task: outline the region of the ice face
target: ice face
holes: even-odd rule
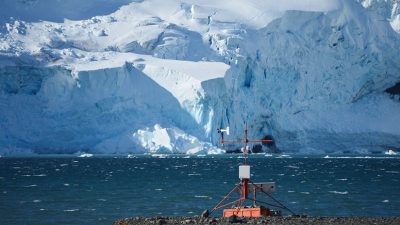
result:
[[[398,146],[398,142],[393,137],[399,135],[391,121],[399,122],[399,104],[389,98],[384,92],[386,88],[395,84],[399,78],[397,62],[399,58],[395,52],[388,51],[382,52],[383,49],[398,48],[398,35],[393,32],[389,24],[382,26],[373,19],[366,20],[362,18],[373,17],[361,10],[359,5],[351,2],[344,2],[340,10],[326,14],[293,11],[274,21],[264,28],[260,36],[252,36],[258,49],[237,64],[237,71],[227,75],[228,85],[233,91],[236,100],[229,109],[232,121],[244,121],[231,125],[234,135],[239,136],[245,121],[252,125],[250,135],[261,139],[267,135],[273,136],[278,148],[314,152],[321,150],[332,152],[350,148],[365,152],[367,148],[379,148],[383,146]],[[385,41],[386,37],[374,33],[388,33],[392,41]],[[315,26],[323,29],[316,30]],[[379,30],[373,30],[372,26]]]
[[[349,151],[364,152],[389,147],[400,148],[400,132],[395,124],[400,124],[399,94],[390,94],[384,91],[400,81],[399,53],[400,39],[396,32],[398,1],[283,1],[278,4],[274,1],[219,2],[214,4],[207,0],[199,2],[150,0],[146,1],[116,1],[116,12],[94,12],[98,17],[81,11],[75,20],[60,21],[56,18],[41,22],[21,17],[1,18],[4,25],[0,29],[0,126],[4,132],[0,132],[0,152],[7,153],[30,151],[42,153],[65,152],[88,152],[215,153],[219,153],[217,128],[230,126],[231,135],[227,138],[241,138],[245,123],[249,125],[249,135],[253,138],[273,138],[274,144],[260,147],[268,151],[333,152]],[[9,1],[6,5],[14,7],[13,3]]]
[[[204,152],[204,148],[195,151],[193,145],[199,147],[206,147],[212,151],[216,149],[209,144],[203,143],[189,133],[200,136],[203,132],[199,126],[202,121],[201,117],[189,113],[198,113],[190,108],[184,108],[184,103],[191,100],[194,105],[203,96],[191,96],[187,93],[182,100],[178,94],[164,88],[131,64],[126,63],[116,68],[106,68],[72,72],[62,67],[43,68],[29,67],[2,67],[1,85],[2,95],[1,102],[2,108],[1,112],[2,124],[8,129],[0,137],[3,149],[30,148],[36,152],[72,152],[86,150],[91,150],[103,152],[130,152],[143,151],[142,146],[129,135],[140,128],[145,128],[152,124],[161,124],[175,131],[179,127],[185,130],[186,134],[176,133],[185,138],[175,137],[175,141],[193,143],[170,151],[175,153],[188,151],[195,152]],[[191,78],[171,68],[168,73],[173,77],[182,76],[187,79]],[[152,72],[157,73],[157,64],[150,64]],[[155,152],[159,151],[152,148],[144,148]],[[183,82],[176,78],[173,82]],[[166,68],[162,67],[161,72]]]
[[[386,1],[374,0],[356,0],[356,1],[361,3],[363,7],[374,11],[379,14],[382,18],[382,19],[389,20],[392,27],[396,32],[400,33],[400,1],[398,0],[391,1],[385,0]]]

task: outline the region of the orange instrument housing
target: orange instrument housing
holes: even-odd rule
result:
[[[223,212],[223,217],[229,217],[235,215],[239,217],[257,217],[270,216],[270,209],[267,208],[262,206],[258,206],[260,207],[244,208],[240,208],[224,209]]]

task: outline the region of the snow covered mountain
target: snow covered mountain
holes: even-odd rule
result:
[[[0,133],[0,154],[13,154],[21,152],[54,153],[93,152],[116,153],[126,152],[201,153],[219,153],[217,128],[231,126],[232,138],[241,138],[245,122],[249,127],[250,136],[256,138],[274,138],[274,145],[260,147],[270,151],[315,152],[355,151],[364,152],[400,147],[400,98],[400,58],[399,5],[399,1],[347,0],[268,1],[154,0],[138,1],[128,0],[74,1],[20,0],[6,0],[1,3],[0,16]]]
[[[369,10],[371,10],[377,13],[385,19],[389,21],[391,25],[396,32],[400,33],[400,1],[398,0],[356,0],[362,4],[362,6]]]

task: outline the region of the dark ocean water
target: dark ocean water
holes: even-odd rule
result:
[[[113,220],[126,217],[168,215],[184,216],[199,214],[205,209],[210,209],[239,181],[237,167],[243,160],[236,155],[225,155],[187,158],[183,156],[169,156],[165,158],[157,158],[149,156],[140,156],[136,158],[116,157],[94,157],[88,158],[49,156],[22,158],[0,158],[0,224],[111,224]],[[324,156],[274,156],[254,155],[249,159],[252,166],[252,180],[256,182],[271,181],[277,182],[277,190],[273,195],[297,213],[302,214],[325,216],[400,216],[400,157],[380,155],[368,156],[324,158]],[[214,216],[221,215],[219,210]]]

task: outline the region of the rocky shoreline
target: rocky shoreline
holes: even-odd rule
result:
[[[255,218],[251,219],[247,218],[223,218],[219,217],[213,218],[206,218],[206,219],[196,216],[192,217],[141,217],[129,218],[118,220],[113,223],[115,225],[179,225],[188,224],[211,225],[245,224],[256,225],[262,224],[277,225],[301,225],[305,224],[316,225],[354,225],[358,224],[367,225],[396,225],[400,224],[400,217],[303,217],[275,217]]]

